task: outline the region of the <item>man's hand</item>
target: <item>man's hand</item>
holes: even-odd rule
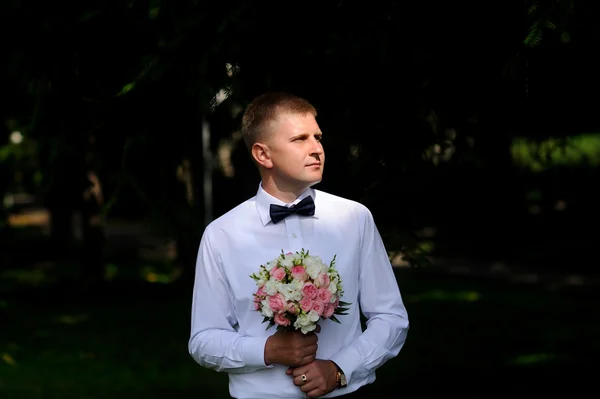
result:
[[[315,360],[318,347],[317,343],[318,339],[316,334],[321,330],[318,325],[314,332],[305,335],[300,330],[290,331],[280,330],[267,339],[265,350],[265,364],[269,365],[275,363],[282,364],[291,367],[297,367],[306,365]]]
[[[289,368],[285,373],[292,376],[294,384],[296,385],[311,398],[315,398],[326,394],[336,389],[337,387],[336,378],[338,369],[332,361],[317,359],[309,364],[294,368]],[[306,375],[306,382],[303,382],[302,375]]]

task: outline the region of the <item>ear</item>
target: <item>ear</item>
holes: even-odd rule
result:
[[[251,153],[253,158],[257,164],[265,168],[269,169],[273,167],[273,164],[270,156],[270,152],[268,146],[262,143],[256,143],[252,146]]]

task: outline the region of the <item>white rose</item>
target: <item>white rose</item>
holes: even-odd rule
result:
[[[275,266],[277,263],[279,258],[277,258],[271,261],[267,262],[265,266],[266,270],[270,272]]]
[[[289,268],[293,267],[294,256],[292,255],[285,255],[284,259],[282,259],[280,258],[279,264],[284,267]]]
[[[301,292],[303,286],[302,282],[292,281],[291,283],[285,284],[281,284],[277,287],[278,291],[282,294],[287,301],[300,301],[302,298],[302,290]]]
[[[305,334],[309,332],[314,331],[316,327],[316,321],[318,321],[319,317],[313,310],[307,314],[303,314],[298,316],[295,323],[294,322],[294,326],[297,330],[299,328]],[[316,320],[313,319],[316,314]]]
[[[270,318],[274,316],[274,314],[271,308],[270,307],[267,299],[261,301],[262,308],[261,309],[261,314],[266,317]]]
[[[275,295],[278,291],[278,289],[281,284],[281,283],[275,280],[271,279],[265,283],[265,289],[268,295]]]
[[[304,327],[301,327],[301,330],[303,334],[308,334],[306,333],[314,331],[316,328],[316,324],[312,324]]]
[[[299,253],[295,253],[293,256],[293,258],[294,264],[301,263],[302,257]]]
[[[310,324],[310,321],[307,314],[302,314],[298,315],[294,324],[294,327],[297,329],[303,327],[304,327]]]
[[[268,282],[270,278],[269,272],[262,268],[258,274],[258,280],[256,280],[257,285],[259,288],[266,284],[267,280]]]
[[[266,281],[262,276],[258,276],[260,277],[257,281],[256,279],[256,283],[259,288],[263,286],[264,284],[265,286]]]
[[[314,280],[315,279],[316,279],[321,272],[322,271],[322,267],[320,263],[313,260],[314,259],[307,258],[305,261],[306,271],[310,278]]]
[[[333,278],[335,279],[331,280],[329,287],[330,292],[335,295],[338,290],[338,278]]]
[[[310,321],[314,323],[318,322],[320,317],[317,312],[316,312],[313,310],[311,310],[307,315]]]
[[[293,292],[292,300],[296,301],[300,301],[302,299],[303,295],[302,291],[304,283],[300,281],[292,281],[289,285]]]

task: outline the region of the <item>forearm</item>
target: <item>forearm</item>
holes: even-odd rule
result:
[[[210,233],[205,231],[199,250],[193,294],[191,322],[191,332],[188,344],[189,353],[198,364],[214,370],[231,373],[247,373],[267,367],[264,361],[264,353],[266,337],[253,337],[240,335],[234,327],[238,323],[230,287],[226,277],[222,270],[219,257],[212,247]]]
[[[189,342],[189,351],[194,360],[204,367],[221,372],[234,373],[247,373],[270,367],[265,364],[265,359],[264,355],[266,339],[265,337],[256,337],[242,336],[236,332],[220,329],[207,329],[199,332],[192,335]]]
[[[380,314],[369,319],[367,329],[349,345],[338,352],[331,358],[344,372],[349,383],[355,378],[359,378],[369,374],[389,360],[397,356],[405,342],[409,326],[407,316],[400,314]]]

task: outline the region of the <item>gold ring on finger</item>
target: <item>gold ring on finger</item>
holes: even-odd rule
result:
[[[307,378],[305,374],[302,374],[301,377],[303,383],[306,383],[307,382]]]

